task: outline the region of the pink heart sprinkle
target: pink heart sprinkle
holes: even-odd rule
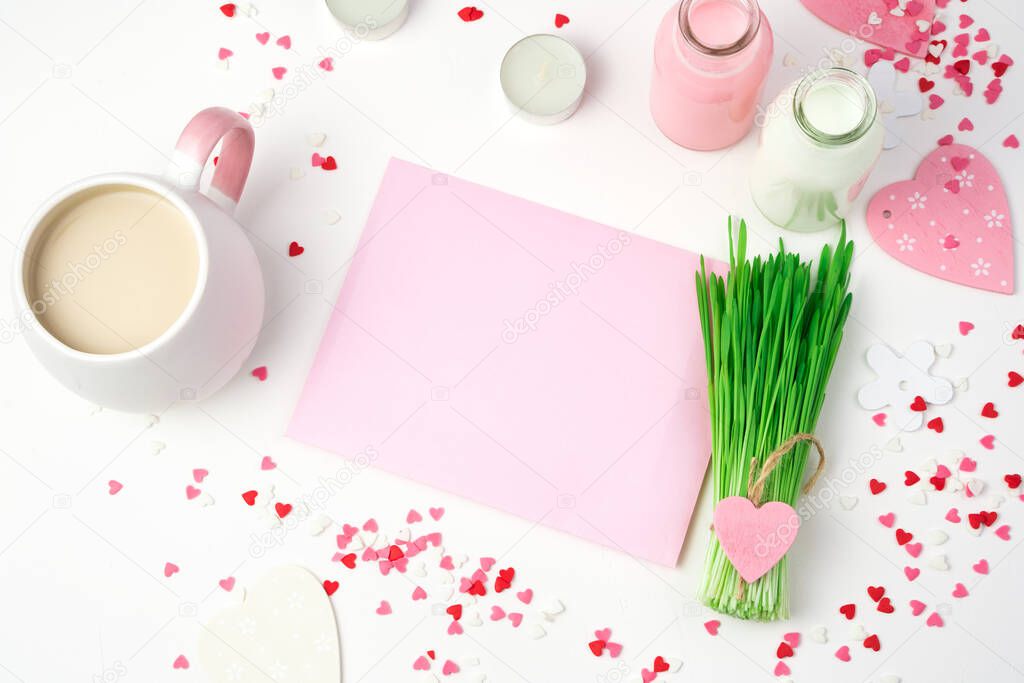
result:
[[[934,93],[929,95],[929,107],[931,110],[935,110],[942,106],[945,101],[942,97]]]
[[[885,514],[878,517],[878,521],[885,527],[890,528],[893,526],[895,519],[895,514],[891,512]]]
[[[952,473],[951,472],[946,465],[940,463],[937,467],[935,476],[945,479],[950,477]]]
[[[954,143],[954,138],[951,134],[947,134],[938,140],[937,143],[940,146],[948,146]]]
[[[946,513],[945,518],[948,521],[952,523],[959,523],[961,520],[958,510],[956,507],[952,508]]]
[[[232,591],[235,584],[235,577],[228,577],[220,580],[218,584],[223,590],[228,592]]]
[[[461,625],[461,622],[453,620],[449,625],[447,630],[448,635],[460,635],[464,633],[464,631]]]
[[[447,676],[460,672],[460,669],[456,663],[451,660],[447,660],[444,664],[442,669],[442,673]]]
[[[979,50],[973,55],[973,59],[980,65],[984,65],[988,62],[989,56],[987,50]]]
[[[596,630],[594,633],[596,638],[607,643],[611,638],[612,632],[610,628],[605,628],[600,630]]]
[[[263,32],[255,34],[255,36],[257,41],[264,45],[266,45],[269,40],[270,36],[269,32]]]
[[[610,641],[606,643],[606,648],[609,653],[610,657],[615,658],[619,657],[622,651],[623,647],[621,644]]]
[[[910,68],[910,62],[908,57],[904,57],[897,61],[893,65],[894,69],[900,72],[904,73],[908,73]]]
[[[333,61],[331,57],[326,57],[317,64],[323,70],[328,72],[333,71]]]
[[[314,167],[319,167],[323,165],[324,159],[318,152],[314,152],[311,157],[311,165]]]
[[[516,594],[518,599],[522,602],[527,605],[531,603],[533,598],[533,590],[528,588]]]
[[[284,35],[276,40],[276,44],[286,49],[291,49],[291,39],[289,35]]]
[[[175,564],[170,562],[166,562],[164,569],[164,576],[168,578],[174,574],[180,571],[179,567]]]
[[[873,48],[865,51],[864,56],[864,60],[865,66],[869,67],[869,68],[879,61],[881,58],[881,50]]]
[[[959,469],[964,472],[975,472],[977,465],[976,461],[968,457],[961,458],[959,465]]]
[[[282,80],[287,72],[287,69],[284,67],[274,67],[272,70],[272,74],[274,78],[278,80]]]
[[[493,621],[497,621],[505,618],[506,614],[504,610],[499,606],[494,605],[491,609],[490,619]]]
[[[453,571],[455,568],[451,556],[446,555],[442,559],[439,564],[440,568],[450,571]]]
[[[383,616],[392,614],[392,609],[388,601],[382,599],[379,606],[376,610],[376,614]]]
[[[266,366],[261,366],[256,368],[251,371],[251,375],[260,381],[264,381],[267,379],[268,373]]]
[[[406,523],[411,524],[416,523],[422,521],[423,518],[419,512],[413,509],[408,512],[406,519]]]
[[[994,532],[996,536],[1005,541],[1010,541],[1010,530],[1011,530],[1009,525],[1003,525],[998,528]]]
[[[790,668],[783,661],[779,661],[776,665],[774,671],[774,676],[788,676],[791,672]]]
[[[173,669],[188,669],[190,665],[188,659],[184,655],[180,655],[173,661]]]
[[[432,519],[436,521],[440,520],[444,514],[445,510],[442,506],[437,508],[431,507],[429,509],[429,513]]]
[[[972,25],[974,21],[972,17],[966,14],[961,14],[959,17],[959,29],[965,29]]]
[[[379,556],[378,552],[372,548],[366,548],[363,553],[362,558],[363,561],[376,561]]]
[[[957,582],[951,595],[955,598],[963,598],[968,596],[968,591],[964,584]]]
[[[1017,149],[1020,147],[1020,143],[1015,134],[1010,134],[1003,142],[1003,146],[1007,148]]]
[[[979,443],[985,448],[989,450],[994,450],[994,445],[995,439],[994,435],[987,435],[979,440]]]
[[[413,670],[420,671],[428,671],[430,668],[430,662],[425,656],[421,655],[414,661],[413,666]]]
[[[990,34],[986,28],[981,28],[975,35],[975,41],[980,42],[984,42],[990,40]]]
[[[788,643],[791,647],[795,648],[799,646],[801,641],[801,637],[800,633],[796,632],[790,632],[783,635],[783,640]]]
[[[218,59],[222,60],[226,60],[234,54],[231,49],[221,47],[218,52]]]
[[[927,605],[919,600],[914,599],[909,601],[909,605],[914,616],[918,616],[926,609]]]
[[[978,574],[987,575],[989,571],[989,565],[986,559],[980,559],[979,561],[972,565],[972,569]]]
[[[209,473],[208,470],[201,468],[193,469],[193,475],[194,479],[197,483],[201,483]]]
[[[201,490],[189,484],[186,488],[186,496],[188,500],[193,500],[201,494]]]
[[[377,533],[379,530],[378,524],[374,518],[369,518],[364,524],[362,528],[366,531],[373,533]]]
[[[715,636],[718,634],[719,627],[721,622],[718,620],[710,620],[706,622],[705,621],[704,626],[706,630],[710,635]]]
[[[964,117],[958,125],[958,130],[963,131],[974,131],[974,125],[972,121],[968,117]]]
[[[427,594],[425,590],[421,587],[417,586],[414,590],[412,594],[412,599],[415,601],[422,600],[427,598]]]
[[[878,413],[874,415],[873,414],[872,419],[875,423],[877,425],[881,427],[885,427],[887,416],[885,413]]]
[[[844,645],[838,649],[835,653],[835,657],[841,661],[845,662],[849,662],[851,658],[849,647]]]
[[[932,627],[940,627],[944,626],[944,622],[942,618],[938,612],[934,612],[929,615],[926,621],[927,626]]]
[[[642,683],[651,683],[657,677],[656,673],[646,668],[642,668],[641,673],[641,679]]]
[[[523,614],[519,613],[508,613],[508,618],[514,627],[518,628],[521,624],[523,619]]]
[[[967,336],[975,327],[973,323],[966,321],[960,321],[958,327],[959,327],[959,331],[962,336]]]
[[[920,569],[907,566],[904,567],[904,572],[906,576],[909,581],[913,581],[918,577],[920,573]]]
[[[480,565],[481,569],[485,572],[489,571],[494,565],[496,561],[494,558],[488,557],[481,557],[480,560]]]
[[[919,557],[922,551],[923,547],[921,543],[907,543],[904,547],[911,556],[916,558]]]
[[[109,495],[114,495],[118,493],[124,487],[121,483],[116,480],[110,480],[108,483],[108,491]]]
[[[264,456],[261,461],[261,470],[267,471],[275,469],[277,465],[275,461],[269,456]]]

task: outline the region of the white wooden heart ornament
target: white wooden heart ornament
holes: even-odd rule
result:
[[[257,583],[247,587],[243,603],[226,609],[212,619],[200,633],[198,648],[200,664],[211,683],[265,683],[272,680],[278,683],[338,683],[341,678],[340,650],[337,627],[331,602],[316,577],[302,567],[284,566],[272,570]]]

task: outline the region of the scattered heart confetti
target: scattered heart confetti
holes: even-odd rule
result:
[[[877,652],[881,649],[880,641],[877,635],[873,634],[863,640],[863,645],[866,649],[870,649]]]
[[[959,332],[963,336],[967,336],[975,327],[973,323],[965,321],[961,321],[958,325]]]
[[[336,592],[339,587],[339,583],[336,581],[328,580],[324,580],[322,584],[327,595],[332,596]]]
[[[109,495],[115,495],[122,490],[123,486],[121,483],[116,480],[109,480],[108,483],[108,491]]]
[[[185,670],[189,669],[190,665],[188,659],[183,655],[179,655],[173,662],[173,668]]]
[[[419,522],[423,519],[419,512],[413,509],[407,513],[406,519],[406,523],[411,524]]]
[[[171,562],[165,563],[163,572],[165,577],[169,578],[180,571],[180,568],[175,564]]]
[[[289,35],[284,35],[279,38],[275,41],[277,45],[287,50],[291,48],[291,39]]]
[[[386,600],[381,600],[379,605],[375,611],[379,615],[384,616],[392,614],[392,609],[390,603]]]
[[[886,489],[887,485],[883,482],[873,478],[869,482],[869,489],[873,495],[878,495]]]
[[[918,616],[926,609],[927,605],[924,603],[915,599],[909,601],[909,605],[914,616]]]
[[[221,579],[218,583],[221,589],[227,592],[231,592],[233,589],[236,581],[234,577],[228,577],[224,579]]]
[[[1016,135],[1011,134],[1002,143],[1004,147],[1013,149],[1017,149],[1020,147],[1020,143]]]
[[[223,47],[218,50],[218,59],[224,61],[222,60],[226,60],[234,54],[232,50]]]
[[[834,656],[841,661],[845,662],[849,662],[851,658],[849,647],[844,645],[837,649]]]
[[[322,70],[329,72],[333,71],[333,59],[330,57],[326,57],[319,62],[318,65]]]
[[[442,673],[446,676],[454,674],[460,672],[460,667],[456,663],[451,660],[446,660],[442,668]]]
[[[926,621],[927,626],[932,627],[940,627],[944,626],[944,621],[941,616],[938,612],[932,612],[929,616]]]
[[[721,623],[719,620],[709,620],[704,623],[704,627],[707,632],[712,636],[716,636],[720,627]]]
[[[202,493],[201,490],[189,484],[186,488],[186,497],[188,500],[192,500],[198,497]]]
[[[270,32],[261,32],[254,35],[257,41],[264,45],[266,45],[269,40],[270,36]]]
[[[288,253],[290,257],[295,257],[301,255],[306,249],[297,242],[292,241],[289,245]]]
[[[891,528],[895,521],[895,514],[891,512],[878,516],[878,521],[884,526]]]
[[[994,403],[988,401],[983,407],[981,411],[981,416],[986,418],[993,419],[997,418],[999,414],[995,407]]]
[[[906,578],[910,581],[914,581],[920,574],[920,569],[908,566],[904,566],[904,571]]]
[[[873,414],[872,419],[877,426],[884,427],[886,423],[887,414],[883,413],[878,413],[874,415]]]
[[[556,28],[560,28],[569,23],[571,19],[563,14],[559,13],[555,15],[554,23]]]
[[[972,569],[977,573],[983,575],[987,575],[989,572],[989,562],[985,559],[980,559],[979,561],[972,565]]]
[[[485,15],[482,11],[473,6],[466,6],[458,11],[458,16],[465,22],[472,22],[480,19]]]
[[[927,428],[932,430],[938,433],[942,433],[944,430],[944,423],[942,417],[936,417],[926,423]]]
[[[994,450],[995,436],[990,434],[983,437],[978,441],[982,446],[988,450]]]
[[[952,592],[952,596],[955,598],[963,598],[969,595],[967,588],[965,587],[963,583],[957,582]]]
[[[291,512],[294,507],[290,504],[278,502],[279,503],[275,503],[275,511],[278,517],[282,519],[286,518]]]
[[[219,8],[223,15],[230,18],[235,16],[236,10],[236,5],[233,3],[228,3],[220,6]]]
[[[852,620],[855,616],[856,612],[856,604],[851,603],[843,605],[839,608],[839,612],[848,620]]]
[[[1012,388],[1017,387],[1024,383],[1024,377],[1019,373],[1015,371],[1009,371],[1008,374],[1008,386]]]
[[[193,469],[193,478],[197,483],[201,483],[209,474],[208,470],[201,468]]]
[[[251,376],[252,376],[262,382],[267,380],[268,375],[268,371],[266,366],[260,366],[251,370]]]

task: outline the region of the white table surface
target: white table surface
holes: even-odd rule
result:
[[[326,322],[386,161],[395,155],[675,245],[724,257],[726,213],[747,216],[759,251],[769,251],[781,233],[759,218],[748,195],[744,171],[756,146],[754,133],[730,151],[700,154],[678,149],[659,135],[646,108],[653,36],[667,2],[594,0],[478,2],[486,16],[472,25],[457,19],[458,2],[414,0],[407,24],[386,42],[353,44],[329,74],[318,73],[319,48],[335,45],[344,35],[316,0],[261,0],[255,19],[221,17],[217,0],[71,2],[0,1],[2,267],[6,272],[17,258],[13,244],[34,208],[57,188],[78,177],[117,169],[159,173],[182,126],[195,111],[216,103],[243,110],[263,89],[296,83],[283,107],[258,128],[256,160],[238,214],[252,235],[265,274],[268,298],[267,324],[247,368],[268,365],[270,378],[262,385],[244,372],[207,403],[175,405],[149,428],[144,417],[93,410],[46,375],[17,334],[0,348],[0,682],[203,680],[195,648],[200,625],[217,607],[216,580],[233,573],[242,584],[278,564],[297,563],[327,574],[334,529],[317,538],[295,529],[256,558],[251,549],[267,528],[237,500],[241,491],[273,482],[282,501],[308,494],[344,461],[281,436]],[[346,580],[334,601],[339,618],[345,682],[417,680],[410,663],[427,647],[453,659],[477,656],[488,681],[630,680],[659,653],[685,661],[676,681],[770,681],[781,634],[796,629],[806,637],[791,664],[795,681],[862,681],[893,672],[906,681],[1023,681],[1021,636],[1024,517],[1015,493],[998,510],[1015,531],[1011,543],[957,532],[946,547],[951,571],[925,570],[913,585],[902,577],[905,556],[874,517],[891,510],[919,532],[942,527],[946,498],[918,508],[907,503],[899,473],[949,449],[960,448],[981,460],[989,487],[1002,489],[1002,474],[1024,468],[1024,394],[1006,389],[1006,371],[1024,366],[1024,342],[1010,342],[1006,331],[1024,315],[1021,294],[1008,297],[955,286],[912,272],[873,246],[862,217],[865,200],[886,183],[909,177],[924,154],[967,113],[978,129],[957,139],[982,148],[1006,180],[1021,234],[1023,151],[1000,146],[1008,133],[1024,134],[1024,91],[1012,70],[998,106],[952,96],[933,120],[901,119],[902,147],[884,154],[849,223],[858,254],[854,264],[855,304],[818,432],[831,452],[827,476],[840,479],[850,460],[885,444],[895,431],[876,427],[854,401],[857,388],[873,376],[862,359],[866,347],[881,340],[900,350],[918,338],[955,346],[936,368],[947,377],[970,376],[970,390],[945,411],[946,432],[905,434],[903,454],[885,454],[837,491],[860,500],[849,512],[836,504],[810,518],[791,553],[793,618],[785,624],[742,623],[725,617],[719,637],[708,637],[701,624],[715,616],[692,599],[700,577],[711,501],[703,495],[679,566],[656,567],[371,469],[360,472],[326,506],[339,521],[376,517],[385,529],[403,528],[407,509],[443,505],[447,547],[471,556],[494,555],[537,591],[536,606],[556,597],[567,606],[541,641],[489,622],[458,639],[443,635],[445,619],[408,600],[407,583],[366,571]],[[589,90],[576,116],[556,127],[536,127],[510,117],[496,80],[503,50],[527,32],[552,31],[555,11],[572,18],[561,31],[587,54]],[[778,42],[766,98],[843,40],[794,0],[764,0]],[[1024,42],[1024,7],[1013,0],[973,0],[948,11],[968,10],[1005,47]],[[849,635],[836,607],[856,599],[865,628],[883,640],[877,655],[852,642],[853,662],[841,665],[831,654]],[[321,131],[341,168],[331,175],[310,169],[306,134]],[[606,626],[625,647],[620,660],[595,659],[585,647],[594,629]],[[950,606],[944,629],[925,628],[905,605],[910,598]],[[204,508],[184,499],[194,466],[212,472],[202,486],[217,502]],[[898,608],[890,617],[869,610],[864,587],[885,584]],[[785,236],[787,245],[813,256],[828,235]],[[291,35],[292,51],[257,44],[253,34]],[[977,411],[985,400],[996,400],[1003,418],[982,424]],[[865,484],[872,475],[889,481],[889,493],[872,499]],[[991,453],[977,447],[978,436],[991,429],[1000,441]],[[814,644],[806,636],[818,624],[829,628],[829,644]],[[371,613],[381,598],[391,599],[396,613],[384,619]],[[949,594],[955,580],[967,583],[971,597],[955,601]],[[993,565],[987,578],[969,571],[979,555]],[[235,51],[228,71],[216,68],[221,46]],[[291,239],[307,247],[298,260],[285,255]],[[961,318],[978,326],[966,339],[955,330]],[[179,653],[192,660],[188,672],[170,669]],[[258,471],[265,453],[280,464],[272,473]],[[183,569],[169,581],[161,573],[168,559]],[[3,292],[0,318],[11,319],[10,295]],[[269,74],[279,64],[291,71],[281,84]],[[110,478],[126,485],[116,497],[106,493]],[[343,216],[335,226],[322,219],[329,208]],[[291,166],[305,170],[305,178],[289,180]],[[150,454],[154,440],[167,444],[160,455]]]

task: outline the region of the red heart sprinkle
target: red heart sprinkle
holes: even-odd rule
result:
[[[658,655],[655,659],[652,666],[654,672],[659,673],[667,672],[670,668],[669,665],[662,656]]]
[[[1011,490],[1017,488],[1021,485],[1022,481],[1022,474],[1008,474],[1004,476],[1004,480],[1008,486]]]
[[[868,586],[867,591],[869,596],[874,602],[878,602],[885,594],[885,588],[882,586]],[[904,530],[900,529],[897,532],[897,537]]]
[[[304,248],[297,241],[292,241],[289,246],[289,257],[295,257],[302,254],[304,252]]]
[[[219,9],[225,16],[230,18],[234,16],[236,11],[236,5],[233,3],[226,3],[228,4],[221,5]]]
[[[920,396],[916,396],[914,400],[910,405],[910,410],[917,412],[924,412],[927,408],[927,404],[924,399]]]
[[[403,558],[405,555],[401,548],[396,545],[391,545],[388,552],[388,560],[393,562]]]
[[[261,366],[256,368],[251,371],[251,375],[257,379],[262,382],[266,380],[268,376],[268,372],[266,366]]]
[[[933,430],[937,433],[942,433],[944,430],[944,425],[943,421],[941,417],[936,417],[931,420],[927,423],[927,427]]]
[[[838,611],[849,620],[851,620],[854,618],[856,611],[856,605],[852,603],[841,606]]]
[[[243,493],[242,496],[243,500],[250,506],[254,506],[258,492],[255,490],[251,490]]]
[[[935,85],[935,81],[928,79],[924,77],[920,77],[918,82],[919,86],[920,92],[925,93],[933,89]]]
[[[995,419],[999,414],[995,408],[994,403],[988,401],[983,407],[981,414],[983,417]]]
[[[453,620],[457,621],[461,619],[463,608],[461,604],[454,604],[445,609],[446,613],[452,616]]]
[[[472,583],[467,591],[468,594],[482,596],[486,595],[486,589],[481,581],[477,580]]]
[[[291,512],[293,508],[291,504],[281,503],[279,502],[275,504],[275,510],[279,518],[284,518]]]
[[[556,13],[554,21],[556,28],[560,28],[570,22],[570,19],[565,15],[560,13]]]
[[[885,596],[880,600],[878,601],[877,608],[878,611],[883,613],[890,614],[894,612],[894,607],[889,597]]]
[[[865,648],[873,650],[877,652],[880,650],[880,642],[878,636],[873,634],[867,637],[863,642]]]
[[[343,565],[350,569],[354,569],[355,567],[357,556],[355,553],[350,553],[343,556],[340,560]]]
[[[911,486],[915,484],[920,481],[920,477],[914,472],[909,470],[905,472],[905,482],[904,482],[906,486]]]
[[[589,650],[596,656],[601,656],[606,644],[604,640],[595,640],[588,643]]]
[[[869,482],[869,486],[870,490],[873,495],[877,495],[884,491],[887,487],[887,484],[876,479],[872,478]]]
[[[1018,324],[1014,329],[1011,334],[1012,340],[1019,340],[1024,339],[1024,324]]]
[[[928,480],[938,492],[944,490],[946,483],[946,478],[935,475]]]
[[[895,533],[897,543],[901,546],[904,545],[912,540],[914,536],[911,532],[908,532],[901,528],[898,528]],[[878,598],[872,598],[877,601]]]
[[[958,72],[963,75],[967,75],[969,73],[971,65],[971,61],[968,59],[962,59],[957,61],[953,64],[953,68]]]
[[[484,13],[474,6],[466,6],[458,11],[458,16],[465,22],[471,22],[476,21],[483,17]]]
[[[335,158],[332,156],[328,156],[324,158],[320,166],[321,169],[326,171],[337,170],[337,164]]]
[[[1014,371],[1010,371],[1008,374],[1008,387],[1014,388],[1021,385],[1024,381],[1024,376]]]
[[[949,146],[954,142],[954,138],[951,134],[947,134],[938,140],[937,143],[940,146]]]
[[[339,584],[337,581],[327,580],[323,580],[323,586],[327,595],[331,596],[338,590]]]
[[[793,656],[794,652],[793,648],[786,642],[782,642],[778,647],[776,652],[777,658],[781,659]]]

